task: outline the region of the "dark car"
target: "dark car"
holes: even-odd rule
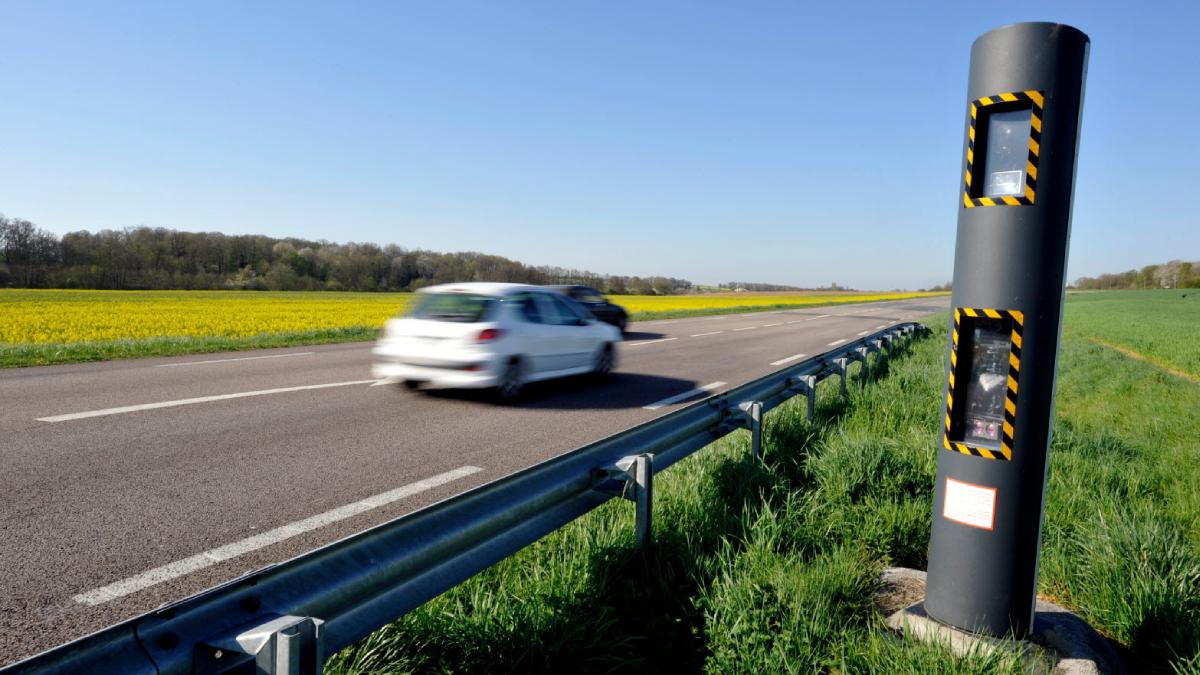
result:
[[[628,322],[628,314],[623,308],[606,300],[600,292],[593,288],[581,285],[557,285],[549,287],[575,300],[586,307],[597,319],[615,326],[624,333]]]

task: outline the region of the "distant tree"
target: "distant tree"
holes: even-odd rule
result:
[[[631,293],[641,295],[647,295],[653,293],[653,288],[649,281],[643,279],[635,275],[634,277],[630,278],[627,285]]]
[[[21,287],[41,287],[46,285],[49,269],[56,266],[60,260],[61,246],[57,238],[51,233],[36,227],[31,221],[20,219],[11,219],[0,216],[0,259],[6,266],[12,282]]]

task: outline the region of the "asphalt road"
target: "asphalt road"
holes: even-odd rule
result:
[[[882,327],[948,308],[948,297],[916,300],[634,323],[619,353],[618,372],[602,383],[578,378],[534,385],[517,406],[500,406],[477,394],[406,392],[395,386],[371,386],[369,343],[0,370],[0,665],[14,661],[272,563],[279,562],[670,411],[708,394],[723,391]],[[681,393],[705,390],[679,401]]]

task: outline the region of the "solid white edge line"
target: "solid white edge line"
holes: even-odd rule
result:
[[[720,334],[726,331],[712,331],[714,332],[709,332],[691,335],[690,337],[699,337]]]
[[[836,346],[840,344],[844,343],[847,341],[844,339],[840,339],[830,343],[829,342],[827,346]]]
[[[725,382],[717,381],[661,400],[642,407],[647,410],[656,410],[663,407],[712,390],[725,385]]]
[[[147,410],[250,397],[298,391],[313,390],[375,383],[377,380],[354,381],[290,387],[208,396],[177,400],[127,406],[36,418],[39,421],[53,423],[96,417],[114,415]]]
[[[459,468],[398,488],[301,520],[155,568],[113,583],[73,596],[75,602],[90,606],[95,606],[256,550],[278,543],[307,532],[360,514],[481,471],[480,467],[464,466]]]
[[[630,343],[625,346],[632,347],[639,346],[656,343],[668,341],[677,340],[677,337],[670,337],[668,338],[654,339],[640,342]]]
[[[273,359],[300,356],[305,356],[314,354],[316,352],[302,352],[300,353],[292,353],[249,357],[245,357],[222,359],[173,363],[155,365],[156,368],[169,367],[176,367],[222,363],[266,359]]]
[[[807,355],[802,353],[771,362],[770,365],[777,366],[785,364],[802,358]]]

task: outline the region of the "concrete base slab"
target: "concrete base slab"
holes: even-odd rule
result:
[[[904,568],[890,568],[883,573],[875,604],[887,615],[888,625],[912,639],[943,643],[957,655],[976,653],[992,653],[998,650],[1019,653],[1027,672],[1057,675],[1090,675],[1126,673],[1127,669],[1112,645],[1077,615],[1054,603],[1038,599],[1032,633],[1027,641],[1007,640],[973,634],[936,622],[925,613],[922,602],[925,586],[925,572]]]

